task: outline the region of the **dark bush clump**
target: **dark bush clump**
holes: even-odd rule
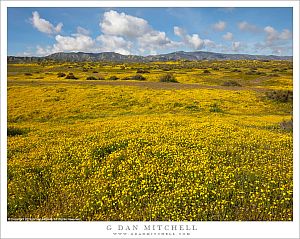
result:
[[[89,76],[85,79],[88,80],[99,80],[95,77],[93,76]]]
[[[159,80],[161,82],[169,82],[178,83],[178,82],[173,74],[169,73],[168,74],[162,75]]]
[[[32,76],[32,73],[24,73],[24,75],[28,76]]]
[[[242,85],[236,81],[232,80],[230,80],[225,82],[221,85],[224,86],[236,86],[241,87]]]
[[[131,77],[130,78],[130,79],[135,80],[143,81],[147,79],[143,76],[139,74],[137,74]]]
[[[64,78],[67,79],[78,79],[77,76],[76,78],[72,72],[71,72]]]
[[[219,106],[217,103],[212,103],[214,104],[210,105],[210,112],[221,113],[223,113],[223,111]]]
[[[57,72],[57,77],[65,77],[67,75],[65,73],[59,72],[58,74]]]
[[[98,73],[98,71],[93,71],[93,73]]]
[[[13,127],[8,127],[7,130],[7,136],[14,136],[27,134],[29,131],[28,129],[24,129]]]
[[[120,80],[131,80],[131,77],[130,77],[126,76],[128,77],[124,77]]]
[[[238,69],[234,69],[230,72],[240,72],[242,71]]]
[[[150,73],[150,71],[143,69],[137,69],[137,72],[135,73]]]
[[[284,103],[291,102],[293,101],[293,92],[289,90],[275,90],[270,92],[269,93],[268,91],[266,95],[269,99]]]
[[[204,70],[203,73],[205,74],[209,74],[211,72],[208,70]]]
[[[118,80],[119,78],[115,76],[111,76],[110,78],[109,76],[109,80]]]
[[[285,120],[279,123],[281,129],[288,132],[292,132],[293,130],[293,119],[287,121]]]
[[[267,75],[265,74],[267,73],[254,70],[252,70],[247,72],[244,74],[249,75]]]

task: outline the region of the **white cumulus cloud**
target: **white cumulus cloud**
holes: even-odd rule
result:
[[[171,48],[176,46],[180,43],[172,41],[168,38],[165,32],[154,29],[145,19],[118,12],[113,10],[111,10],[104,13],[103,18],[100,22],[99,25],[105,39],[111,38],[113,42],[116,38],[114,37],[120,37],[130,45],[135,44],[140,52],[156,52],[156,50],[163,49]],[[127,48],[122,48],[127,51],[128,51],[128,45],[126,45]],[[112,46],[111,49],[115,49]]]
[[[130,54],[130,50],[132,46],[132,43],[128,41],[127,41],[122,37],[105,35],[101,35],[97,37],[97,41],[100,43],[99,50],[105,52],[114,52],[126,55],[128,55]]]
[[[107,35],[124,36],[131,38],[142,36],[144,34],[150,31],[151,31],[151,27],[146,20],[123,13],[119,13],[113,10],[107,12],[105,12],[102,20],[99,25],[101,29],[102,32]]]
[[[257,32],[259,31],[259,28],[256,26],[245,21],[240,22],[238,24],[238,28],[242,31]]]
[[[224,40],[228,41],[232,41],[233,39],[233,34],[230,32],[228,32],[222,36]]]
[[[182,39],[183,43],[194,50],[199,50],[205,47],[212,47],[214,46],[214,42],[208,39],[201,39],[199,35],[198,34],[194,34],[190,35],[186,33],[184,29],[177,26],[175,26],[174,29],[174,34],[178,36]]]
[[[232,49],[234,52],[238,52],[241,48],[241,42],[232,42]]]
[[[263,29],[265,34],[265,38],[263,42],[259,42],[254,45],[256,51],[259,51],[269,49],[273,54],[277,54],[281,55],[285,52],[293,51],[292,50],[292,32],[287,29],[282,30],[281,32],[275,29],[275,28],[271,26],[267,26]]]
[[[77,29],[77,33],[83,35],[89,35],[90,34],[89,30],[86,29],[82,27],[78,26]]]
[[[180,45],[180,43],[172,41],[167,37],[165,32],[157,31],[153,30],[149,32],[138,38],[138,45],[142,52],[146,50],[149,50],[152,54],[157,51],[156,50],[164,48],[172,48]]]
[[[32,24],[35,28],[41,32],[48,34],[56,34],[61,32],[63,25],[62,23],[58,23],[57,26],[55,26],[48,21],[40,17],[39,13],[36,11],[32,13],[32,18],[30,19]]]
[[[218,22],[213,25],[213,29],[219,31],[223,31],[226,27],[226,22],[222,21],[220,21]]]
[[[288,40],[292,38],[292,33],[287,29],[285,29],[281,32],[279,32],[272,27],[270,26],[268,26],[264,28],[264,30],[266,34],[266,42],[270,44],[272,44],[276,41],[284,40]]]
[[[55,38],[57,42],[57,43],[54,44],[54,48],[53,46],[55,52],[64,51],[88,51],[92,49],[95,43],[95,41],[89,36],[80,34],[76,33],[78,34],[74,34],[71,36],[65,36],[57,35]]]

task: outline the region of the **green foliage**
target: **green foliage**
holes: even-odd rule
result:
[[[210,105],[210,109],[209,110],[210,112],[219,113],[223,113],[223,111],[217,103],[214,103]]]
[[[117,80],[120,79],[116,76],[111,76],[107,79],[110,80],[114,80],[112,81]]]
[[[285,120],[281,122],[280,123],[280,128],[285,131],[290,132],[294,131],[293,130],[293,119],[289,120]]]
[[[173,74],[169,73],[168,74],[162,75],[159,79],[160,82],[167,82],[178,83],[178,82]]]
[[[98,76],[98,80],[105,80],[105,77],[103,76]]]
[[[77,79],[79,78],[75,77],[75,75],[71,72],[64,78],[67,79]]]
[[[89,76],[85,79],[88,80],[99,80],[95,77],[93,76]]]
[[[137,69],[137,72],[135,73],[142,73],[140,74],[146,73],[150,73],[150,71],[143,69]]]
[[[57,77],[65,77],[67,75],[65,73],[59,72],[58,74],[57,72]]]
[[[242,85],[236,81],[232,80],[228,80],[230,81],[226,81],[221,85],[226,86],[234,86],[241,87]]]
[[[27,134],[29,131],[30,130],[26,128],[24,129],[25,128],[21,128],[10,126],[8,126],[7,131],[7,136],[14,136]]]
[[[135,80],[142,81],[146,80],[146,78],[140,74],[137,74],[131,77],[130,78],[130,79]]]
[[[238,69],[234,69],[230,72],[240,72],[242,71]]]
[[[293,101],[293,92],[290,90],[275,90],[266,93],[267,98],[272,100],[284,103],[291,102]]]

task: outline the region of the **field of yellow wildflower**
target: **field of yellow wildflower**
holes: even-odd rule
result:
[[[292,62],[282,61],[226,61],[214,62],[205,61],[201,62],[135,63],[122,64],[114,63],[56,63],[8,64],[8,140],[7,155],[8,218],[58,219],[63,218],[84,220],[159,221],[288,221],[293,220],[293,144],[292,121]],[[177,82],[160,82],[163,76],[170,74]],[[66,79],[70,71],[76,79]]]

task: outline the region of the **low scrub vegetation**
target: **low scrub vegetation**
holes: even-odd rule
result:
[[[167,74],[163,75],[159,78],[160,83],[161,82],[167,82],[178,83],[178,82],[174,75],[170,73]]]
[[[20,128],[11,126],[10,125],[7,129],[7,136],[14,136],[27,134],[29,131],[29,129]]]
[[[57,72],[57,77],[65,77],[67,75],[65,73],[59,72],[58,74]]]
[[[69,73],[68,74],[65,78],[66,79],[79,79],[71,72]]]
[[[120,78],[116,76],[111,76],[107,79],[110,80],[114,80],[112,81],[117,80]]]
[[[236,81],[232,80],[227,81],[223,82],[222,86],[223,85],[224,86],[234,86],[241,87],[242,85]]]
[[[293,130],[293,121],[292,119],[290,120],[285,120],[281,122],[280,123],[280,128],[285,131],[290,132],[294,131]]]
[[[95,76],[89,76],[85,79],[88,80],[97,80],[100,79],[95,77]]]
[[[138,73],[142,74],[146,73],[150,73],[150,71],[145,69],[138,69],[136,73],[140,74]]]
[[[293,92],[289,90],[277,90],[275,91],[271,91],[266,94],[269,99],[276,101],[285,103],[288,102],[292,102],[293,100]]]

